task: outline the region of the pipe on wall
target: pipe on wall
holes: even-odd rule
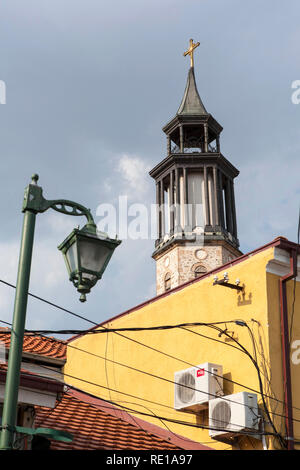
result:
[[[294,448],[294,439],[293,416],[292,393],[290,357],[290,344],[289,331],[288,312],[286,286],[287,282],[297,276],[297,249],[290,249],[290,272],[279,279],[280,299],[281,333],[282,351],[282,360],[284,384],[284,392],[285,414],[287,449],[292,451]]]

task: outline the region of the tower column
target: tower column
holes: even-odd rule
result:
[[[225,223],[224,205],[223,194],[223,189],[222,174],[220,170],[217,171],[218,175],[219,191],[219,196],[218,207],[220,215],[220,223],[223,229],[225,229],[226,228]]]
[[[182,124],[179,128],[180,138],[180,153],[183,153],[184,151],[184,139],[183,128]]]
[[[156,208],[157,232],[157,237],[159,241],[161,238],[161,221],[160,202],[160,186],[159,182],[156,182]]]
[[[234,183],[231,179],[231,193],[232,209],[233,227],[233,234],[236,239],[237,237],[237,228],[236,213],[235,200],[234,187]]]
[[[209,196],[208,185],[208,178],[207,165],[204,165],[204,195],[205,215],[205,225],[211,225],[210,214]]]
[[[220,138],[219,134],[216,138],[216,149],[219,154],[220,152]]]
[[[161,224],[161,238],[164,238],[165,234],[165,208],[164,189],[164,183],[162,178],[160,181],[160,206]]]
[[[185,166],[183,169],[183,194],[184,214],[184,231],[188,230],[189,223],[188,206],[187,208],[188,203],[187,190],[187,169]]]
[[[208,127],[207,123],[204,123],[204,152],[207,153],[208,151]]]
[[[226,204],[226,215],[227,231],[231,233],[232,235],[233,231],[232,214],[232,210],[231,191],[231,187],[230,180],[227,176],[226,181],[226,188],[225,192]]]
[[[170,135],[167,135],[167,155],[170,155],[171,153],[171,140]]]
[[[175,199],[176,211],[175,215],[176,215],[175,225],[175,229],[176,233],[180,231],[181,229],[180,210],[180,193],[179,174],[179,170],[176,166],[175,171]]]
[[[174,232],[174,221],[175,217],[174,210],[174,175],[173,170],[171,170],[170,175],[170,186],[169,199],[169,203],[170,223],[170,234],[173,234]]]
[[[213,224],[214,226],[218,226],[220,225],[219,208],[218,199],[219,187],[217,175],[217,169],[215,165],[213,168],[213,185],[214,197],[215,205],[214,203],[215,210],[213,216]]]

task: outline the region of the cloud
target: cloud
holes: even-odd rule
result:
[[[121,176],[124,182],[125,187],[128,195],[136,195],[143,196],[150,188],[148,173],[150,171],[151,167],[145,163],[145,161],[140,157],[127,154],[123,154],[120,158],[118,163],[117,170]]]
[[[124,154],[114,156],[111,160],[110,174],[102,182],[101,189],[109,199],[105,202],[113,203],[118,201],[119,196],[127,196],[131,202],[139,202],[150,203],[151,197],[154,193],[154,186],[148,173],[151,168],[145,159],[139,156],[128,153],[122,153]]]

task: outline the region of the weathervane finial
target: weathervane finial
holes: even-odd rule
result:
[[[194,67],[194,59],[193,55],[195,48],[197,48],[200,44],[200,42],[194,43],[193,44],[193,39],[190,39],[190,46],[188,50],[182,54],[185,56],[190,55],[191,67]]]

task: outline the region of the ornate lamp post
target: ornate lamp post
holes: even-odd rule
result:
[[[33,175],[32,181],[25,190],[22,212],[24,216],[15,299],[13,322],[11,333],[11,339],[7,372],[0,444],[0,449],[12,449],[17,412],[20,372],[28,294],[36,214],[52,209],[67,215],[78,216],[83,216],[87,217],[87,223],[81,230],[75,229],[59,247],[64,255],[70,278],[76,288],[81,295],[80,300],[85,301],[86,295],[101,277],[115,249],[122,241],[110,239],[106,234],[97,234],[96,226],[90,210],[79,204],[71,201],[61,199],[57,200],[44,200],[41,187],[37,185],[38,175]]]
[[[70,279],[81,295],[80,299],[83,303],[86,299],[86,295],[101,277],[112,255],[115,248],[119,245],[120,241],[108,238],[106,234],[97,234],[95,225],[91,224],[87,224],[82,230],[74,229],[61,245],[58,247],[63,253]]]

